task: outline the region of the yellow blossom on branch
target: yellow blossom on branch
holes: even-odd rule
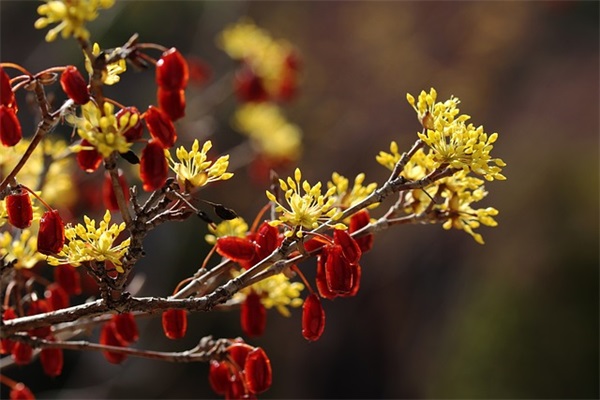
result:
[[[109,261],[113,264],[118,272],[124,272],[122,265],[122,259],[127,251],[130,244],[130,239],[128,238],[117,245],[113,245],[119,234],[126,229],[125,223],[110,225],[111,215],[108,209],[97,227],[96,226],[96,221],[84,216],[85,225],[79,224],[75,226],[68,225],[65,230],[65,237],[68,242],[57,256],[50,256],[46,259],[50,265],[57,265],[69,263],[75,266],[87,261],[96,261],[100,262]]]
[[[85,27],[85,23],[97,19],[99,9],[108,9],[114,5],[115,0],[45,0],[45,4],[40,5],[36,11],[42,16],[36,20],[34,27],[41,30],[51,24],[57,24],[54,28],[50,29],[46,35],[45,40],[49,42],[54,41],[60,32],[64,39],[73,36],[85,40],[89,39],[90,33]]]
[[[44,257],[41,253],[37,252],[37,236],[33,233],[31,229],[24,229],[17,235],[13,236],[8,232],[3,232],[0,236],[0,258],[4,258],[6,262],[16,261],[13,267],[17,269],[24,268],[28,269],[33,267],[40,261],[44,259]]]
[[[120,74],[126,71],[126,61],[123,59],[119,59],[118,61],[107,65],[102,74],[102,82],[107,85],[112,85],[120,81]],[[84,53],[85,59],[85,66],[86,70],[89,74],[93,74],[93,69],[89,58],[86,53]],[[97,56],[102,52],[98,43],[94,43],[92,50],[92,55]],[[112,51],[117,53],[121,48],[117,48]],[[106,55],[110,57],[111,53]]]
[[[312,230],[318,227],[320,223],[324,223],[328,220],[336,220],[341,217],[342,211],[333,206],[336,200],[333,196],[336,192],[336,186],[330,188],[323,194],[321,190],[322,185],[320,181],[312,187],[306,180],[301,182],[301,172],[298,168],[295,170],[294,179],[288,177],[287,182],[281,179],[279,181],[281,190],[284,192],[284,197],[287,205],[285,206],[278,202],[276,197],[273,193],[266,191],[267,198],[276,204],[275,212],[281,213],[277,219],[269,223],[274,226],[284,224],[292,229],[285,232],[284,236],[291,236],[296,232],[297,237],[302,237],[304,229]],[[334,226],[339,229],[345,229],[346,225],[339,223]]]
[[[213,226],[209,224],[208,227],[210,234],[207,234],[205,237],[206,242],[214,246],[218,238],[226,236],[233,236],[238,237],[245,238],[248,230],[248,225],[241,216],[230,220],[224,220],[218,224],[213,229]]]
[[[220,156],[216,161],[208,161],[207,153],[212,147],[212,143],[210,140],[205,142],[201,150],[197,138],[193,143],[191,150],[189,152],[182,146],[176,150],[176,157],[180,160],[177,163],[172,157],[169,150],[165,150],[165,155],[169,162],[169,166],[177,175],[177,179],[182,188],[187,188],[191,185],[193,187],[201,187],[209,183],[221,180],[229,180],[234,174],[226,171],[229,165],[229,155]]]
[[[360,173],[355,177],[353,186],[350,188],[349,183],[350,183],[349,179],[336,172],[332,173],[332,179],[327,184],[328,189],[334,187],[336,190],[332,196],[332,197],[336,199],[335,206],[344,209],[348,208],[362,201],[374,191],[377,187],[377,183],[373,182],[363,187],[363,183],[366,177],[364,173]],[[378,202],[370,207],[371,208],[377,207]]]

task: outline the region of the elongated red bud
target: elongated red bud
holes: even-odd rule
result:
[[[127,344],[136,342],[139,338],[139,334],[137,324],[134,317],[132,313],[128,312],[113,315],[112,320],[114,327],[114,332],[118,339],[122,342]]]
[[[316,294],[313,293],[308,296],[304,302],[303,306],[302,321],[302,334],[304,338],[310,341],[314,341],[318,340],[324,331],[325,323],[325,314],[320,301]]]
[[[230,381],[225,394],[225,400],[243,399],[247,399],[252,400],[249,395],[245,387],[243,379],[241,373],[236,373],[231,376]]]
[[[279,243],[279,232],[277,228],[271,225],[265,220],[260,226],[257,232],[255,241],[257,245],[257,255],[261,260],[267,257],[278,247]]]
[[[19,188],[16,192],[7,196],[5,202],[9,223],[17,228],[22,229],[29,227],[33,218],[33,212],[31,200],[27,191]]]
[[[60,375],[62,371],[64,361],[63,350],[59,348],[43,348],[40,353],[40,361],[43,368],[45,374],[52,377],[55,377]],[[54,340],[53,336],[46,339],[52,341]]]
[[[266,90],[263,79],[257,75],[255,73],[249,66],[245,65],[240,68],[236,73],[234,79],[234,90],[238,99],[243,102],[260,102],[268,100],[269,96],[268,92]]]
[[[9,396],[10,396],[10,400],[35,400],[35,397],[28,387],[24,385],[25,384],[18,382],[11,390]]]
[[[70,302],[69,300],[69,296],[62,286],[57,283],[52,283],[46,287],[44,296],[52,311],[62,309],[68,307]]]
[[[327,260],[325,264],[325,270],[327,285],[331,291],[337,294],[348,294],[351,290],[353,285],[352,278],[353,280],[352,270],[348,261],[343,257],[342,248],[338,245],[327,246]]]
[[[319,238],[313,238],[303,242],[304,247],[306,251],[306,252],[310,252],[319,250],[319,251],[328,243],[326,243]]]
[[[4,68],[0,66],[0,104],[10,108],[15,106],[16,104],[15,96],[10,83],[10,78],[4,70]]]
[[[221,256],[231,259],[233,261],[239,262],[248,261],[252,259],[256,253],[256,244],[247,239],[234,236],[225,236],[217,239],[216,250]]]
[[[169,90],[159,87],[157,91],[157,98],[158,104],[160,109],[164,111],[171,120],[171,121],[175,121],[185,116],[185,111],[186,103],[185,92],[183,89],[177,90]]]
[[[334,239],[334,243],[341,246],[343,256],[349,263],[353,264],[358,262],[362,254],[362,252],[358,244],[350,235],[347,230],[341,230],[335,229],[333,235]]]
[[[103,200],[104,204],[107,209],[112,211],[119,210],[119,208],[116,197],[113,187],[111,177],[109,172],[105,172],[102,190]],[[121,190],[125,199],[126,204],[128,204],[130,199],[129,189],[123,172],[121,169],[118,169],[118,179]]]
[[[315,277],[318,292],[321,297],[328,299],[333,299],[339,295],[330,290],[328,285],[325,271],[325,267],[327,256],[325,253],[323,253],[317,256],[317,264],[316,279]]]
[[[230,371],[227,362],[224,361],[220,362],[215,360],[211,360],[209,370],[209,383],[212,389],[216,394],[223,395],[225,394],[229,385],[231,372]]]
[[[125,347],[127,344],[121,341],[115,333],[115,329],[114,324],[111,320],[102,326],[100,334],[99,343],[103,345],[112,346]],[[119,364],[123,362],[127,357],[127,355],[119,353],[107,351],[101,351],[108,362],[115,364]]]
[[[356,295],[360,287],[360,283],[362,274],[362,267],[358,264],[350,264],[350,272],[352,276],[352,285],[349,291],[338,296],[342,297],[352,297]]]
[[[123,108],[116,113],[115,117],[116,117],[119,128],[127,127],[123,133],[124,136],[128,142],[134,142],[138,140],[142,137],[143,133],[143,128],[141,115],[138,109],[133,106]]]
[[[48,210],[41,216],[37,244],[37,251],[46,255],[52,255],[60,252],[65,242],[64,231],[64,224],[57,210]]]
[[[234,363],[234,366],[239,370],[237,371],[242,371],[244,367],[247,357],[250,351],[253,350],[253,347],[245,343],[241,342],[237,342],[230,345],[227,349],[229,355]]]
[[[241,326],[244,333],[250,337],[256,337],[263,334],[266,326],[266,321],[267,315],[265,306],[262,304],[260,296],[256,292],[252,291],[241,305]]]
[[[140,163],[140,177],[143,183],[143,189],[146,191],[151,191],[159,189],[165,184],[168,174],[168,166],[163,147],[157,140],[150,140],[142,152]]]
[[[167,338],[175,340],[183,338],[185,336],[187,329],[187,314],[185,310],[179,309],[170,309],[163,312],[162,317],[162,324],[164,333]]]
[[[161,109],[154,106],[150,105],[146,111],[144,119],[147,127],[152,137],[161,144],[161,146],[165,149],[171,148],[177,140],[177,134],[174,126],[168,114],[167,114]]]
[[[28,344],[23,342],[15,342],[15,343],[12,349],[11,356],[16,365],[26,365],[30,363],[32,359],[33,351],[32,347]]]
[[[249,391],[256,394],[264,392],[270,388],[272,381],[272,371],[270,361],[263,349],[258,347],[251,351],[250,351],[247,357],[244,368],[245,373],[244,375],[246,384]]]
[[[17,144],[21,140],[22,136],[22,131],[20,123],[16,115],[14,108],[9,108],[2,104],[0,107],[0,140],[4,146],[11,147]]]
[[[87,83],[81,74],[75,66],[67,66],[63,72],[60,79],[60,84],[67,96],[77,104],[80,105],[86,104],[90,99],[90,95]]]
[[[65,264],[54,267],[54,280],[65,290],[67,294],[72,295],[78,295],[82,293],[81,282],[81,278],[76,268],[69,264]]]
[[[9,354],[11,353],[15,343],[12,339],[0,339],[0,354]],[[7,308],[2,314],[2,320],[7,321],[16,318],[17,316],[13,308]]]
[[[370,216],[368,210],[362,210],[350,217],[349,234],[357,231],[370,223]],[[355,240],[363,253],[367,252],[372,248],[373,244],[374,238],[373,234],[369,234],[355,238]]]
[[[82,150],[77,153],[76,159],[79,166],[82,170],[88,173],[94,172],[100,165],[102,161],[102,156],[87,140],[83,139],[81,143],[81,146],[90,148]]]
[[[186,60],[176,48],[171,48],[162,54],[156,65],[156,82],[159,87],[169,90],[175,90],[184,89],[187,85],[189,77],[189,70]]]

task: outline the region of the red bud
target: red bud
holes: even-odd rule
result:
[[[255,337],[263,334],[266,326],[266,321],[267,315],[265,307],[262,303],[260,297],[256,292],[252,291],[241,305],[241,326],[244,333],[250,337]]]
[[[316,294],[313,293],[308,296],[304,302],[303,306],[302,323],[302,334],[304,338],[310,341],[314,341],[318,340],[324,331],[325,323],[325,314],[320,301]]]
[[[79,273],[76,268],[69,264],[65,264],[54,267],[54,280],[65,290],[67,294],[72,295],[78,295],[82,293],[81,284],[81,279]]]
[[[88,173],[94,172],[100,165],[102,161],[102,156],[87,140],[83,139],[80,146],[88,147],[92,148],[79,151],[76,158],[78,164],[82,170]]]
[[[90,99],[90,94],[87,85],[87,83],[75,66],[67,66],[63,72],[60,79],[60,83],[64,91],[76,104],[81,105],[86,104]]]
[[[217,239],[216,250],[221,256],[225,257],[237,262],[249,261],[254,257],[256,250],[256,245],[248,239],[234,236],[225,236]]]
[[[112,319],[114,326],[114,332],[117,337],[121,342],[126,343],[132,343],[138,341],[139,335],[137,324],[132,313],[128,312],[117,314],[113,315]]]
[[[28,344],[20,341],[14,343],[11,354],[12,358],[17,365],[26,365],[30,363],[32,358],[33,352],[33,348]]]
[[[185,310],[179,309],[170,309],[163,312],[162,317],[162,324],[164,333],[167,338],[175,340],[183,338],[185,336],[187,329],[187,314]]]
[[[353,215],[350,219],[349,232],[350,233],[357,231],[370,223],[370,219],[369,212],[364,209]],[[363,253],[367,252],[372,248],[373,244],[374,238],[373,234],[368,234],[363,236],[355,238],[355,240]]]
[[[46,212],[41,216],[37,244],[37,248],[40,253],[47,255],[52,255],[60,252],[64,244],[65,239],[64,234],[64,224],[57,210],[51,210]]]
[[[156,82],[159,87],[169,90],[177,90],[184,89],[187,85],[189,74],[188,66],[186,61],[179,51],[175,48],[171,48],[163,53],[156,65]]]
[[[268,100],[269,96],[267,92],[262,78],[255,74],[253,70],[247,65],[243,65],[236,73],[234,79],[234,90],[239,100],[245,102],[259,102]]]
[[[330,290],[327,281],[325,270],[325,266],[327,258],[327,253],[323,253],[317,256],[317,262],[316,283],[318,291],[320,296],[327,299],[333,299],[339,295]]]
[[[4,146],[9,147],[16,145],[20,141],[22,137],[22,132],[20,123],[18,119],[14,108],[9,108],[2,104],[0,107],[0,140]]]
[[[228,347],[227,350],[233,362],[235,367],[240,371],[244,368],[247,357],[249,353],[253,348],[253,347],[245,343],[241,342],[235,342]]]
[[[209,370],[209,383],[212,389],[216,394],[223,395],[225,394],[229,385],[231,372],[230,371],[227,362],[220,362],[215,360],[211,360]]]
[[[165,112],[171,120],[171,121],[175,121],[185,116],[185,111],[186,103],[185,92],[183,89],[177,90],[170,90],[159,87],[157,91],[157,97],[159,108]]]
[[[35,400],[35,398],[32,392],[22,383],[18,383],[11,389],[10,394],[10,400]]]
[[[22,189],[18,189],[15,193],[6,196],[5,203],[8,216],[8,220],[10,224],[20,229],[30,227],[33,216],[32,204],[28,192]]]
[[[325,272],[327,284],[331,291],[338,294],[346,294],[351,291],[353,284],[353,277],[350,263],[343,257],[342,248],[338,245],[334,245],[324,248],[327,252],[327,259],[325,265]]]
[[[140,176],[143,183],[143,189],[146,191],[152,191],[161,188],[165,183],[168,173],[168,167],[167,162],[162,145],[157,140],[150,140],[142,152],[140,163]]]
[[[277,228],[271,225],[265,220],[260,226],[257,232],[255,241],[257,245],[257,255],[261,260],[267,257],[276,249],[279,244],[279,232]]]
[[[250,351],[247,357],[244,368],[245,374],[245,381],[250,392],[257,394],[268,390],[272,382],[272,371],[269,359],[263,349],[258,347],[251,351]]]
[[[334,243],[335,243],[341,246],[343,256],[349,263],[353,264],[358,262],[360,258],[362,253],[360,248],[356,241],[351,237],[348,231],[335,229],[333,237],[334,237]]]
[[[144,118],[149,131],[152,137],[160,143],[165,150],[173,146],[177,139],[177,134],[174,126],[168,114],[167,114],[161,109],[154,106],[150,105],[147,110]]]
[[[61,309],[69,307],[69,296],[62,286],[56,283],[52,283],[46,287],[45,294],[45,298],[49,305],[52,311]]]
[[[4,68],[0,66],[0,104],[10,108],[16,106],[16,102],[14,94],[10,82],[10,78],[4,70]]]
[[[101,331],[99,341],[100,344],[110,346],[115,346],[122,347],[126,346],[126,343],[123,343],[115,333],[115,328],[112,320],[103,325]],[[104,357],[111,363],[115,364],[119,364],[125,360],[127,356],[124,354],[114,352],[106,351],[102,351]]]
[[[49,376],[54,377],[59,376],[62,372],[64,360],[63,354],[63,350],[59,348],[43,348],[40,353],[40,360],[45,374]],[[53,338],[49,338],[47,339],[54,340]]]

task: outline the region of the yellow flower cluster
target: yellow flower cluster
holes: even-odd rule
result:
[[[286,58],[292,50],[291,45],[285,41],[281,40],[274,40],[267,31],[257,26],[249,18],[244,18],[239,21],[226,27],[217,38],[217,45],[225,51],[232,59],[239,60],[243,60],[249,63],[256,74],[264,79],[267,91],[272,92],[278,85],[283,76],[282,72],[285,67]]]
[[[123,133],[138,122],[137,114],[130,118],[131,113],[127,112],[118,121],[114,113],[114,107],[111,103],[105,102],[101,110],[92,100],[81,107],[82,111],[82,117],[76,117],[73,115],[67,115],[67,122],[77,127],[77,132],[80,137],[88,141],[104,157],[108,157],[115,151],[122,153],[126,153],[130,148],[132,144],[127,141]],[[73,146],[72,151],[79,151],[83,149],[78,146]]]
[[[267,198],[276,204],[276,212],[280,213],[279,218],[269,223],[274,226],[284,224],[293,229],[286,231],[284,235],[288,237],[292,236],[295,232],[298,237],[303,237],[303,228],[310,230],[317,228],[320,222],[326,223],[329,220],[336,220],[341,217],[342,211],[333,206],[337,199],[333,196],[338,189],[334,186],[330,187],[323,195],[321,191],[322,184],[319,182],[312,187],[307,180],[301,182],[301,172],[298,168],[295,170],[294,179],[288,177],[287,182],[281,179],[279,181],[280,187],[283,192],[287,205],[287,207],[278,202],[276,197],[273,193],[266,191]],[[345,229],[346,225],[339,223],[334,226],[339,229]],[[304,190],[304,194],[300,193]]]
[[[75,266],[87,261],[96,261],[100,262],[109,261],[113,264],[118,272],[124,272],[122,265],[122,258],[127,251],[130,244],[130,239],[128,238],[115,246],[114,243],[119,235],[126,227],[125,223],[109,225],[111,220],[111,213],[107,210],[102,220],[96,229],[96,221],[84,216],[85,225],[79,224],[75,226],[68,226],[65,230],[65,237],[68,242],[57,256],[50,256],[46,259],[50,265],[59,265],[69,263]]]
[[[107,85],[112,85],[120,81],[120,74],[126,71],[126,62],[123,58],[115,62],[107,65],[105,70],[102,75],[102,82]],[[85,66],[86,70],[89,74],[93,74],[93,69],[89,58],[86,53],[84,53],[85,59]],[[102,52],[98,43],[94,43],[92,50],[92,55],[97,56]],[[117,53],[121,48],[117,48],[112,51]],[[110,57],[111,53],[106,55]]]
[[[328,190],[333,187],[336,189],[332,197],[335,198],[334,206],[342,209],[346,209],[362,201],[374,191],[377,187],[377,183],[373,182],[363,187],[363,183],[366,177],[364,173],[360,173],[355,177],[353,186],[350,188],[349,183],[349,179],[336,172],[332,173],[332,180],[327,183]],[[371,206],[370,208],[377,207],[378,203]]]
[[[197,138],[193,143],[191,150],[189,152],[182,146],[176,150],[176,156],[179,160],[179,162],[174,161],[168,149],[164,151],[169,163],[169,167],[176,173],[178,181],[182,188],[190,189],[196,187],[201,187],[209,183],[221,180],[229,180],[234,174],[226,171],[229,165],[229,155],[225,155],[218,158],[214,163],[207,160],[207,152],[212,148],[212,144],[210,140],[205,142],[201,150]]]
[[[291,314],[288,307],[298,308],[303,304],[303,300],[300,296],[301,292],[304,288],[303,284],[299,282],[292,282],[283,274],[278,274],[254,284],[249,287],[242,290],[234,296],[234,300],[243,302],[248,294],[252,291],[256,292],[260,296],[261,302],[267,309],[275,307],[282,316],[289,317]]]
[[[210,234],[207,234],[205,237],[206,242],[212,245],[216,244],[217,239],[221,237],[228,236],[233,236],[238,237],[245,238],[248,230],[248,225],[242,217],[238,217],[231,220],[224,220],[218,224],[214,227],[209,224],[208,227]]]
[[[296,125],[289,122],[282,113],[280,108],[276,104],[263,102],[261,103],[246,103],[236,110],[233,119],[233,125],[237,130],[251,138],[251,142],[257,152],[271,159],[281,160],[281,159],[293,161],[299,159],[302,151],[302,133],[300,128]]]
[[[17,261],[13,266],[17,269],[24,268],[28,269],[34,267],[37,263],[45,258],[41,253],[37,252],[37,236],[33,231],[37,231],[38,226],[25,229],[20,231],[20,234],[14,236],[10,233],[6,231],[0,234],[0,258],[4,258],[8,262]]]
[[[90,33],[85,27],[86,22],[96,20],[99,9],[108,9],[114,5],[115,0],[45,0],[45,4],[39,6],[37,11],[41,16],[34,24],[35,28],[42,29],[51,24],[57,24],[54,28],[50,29],[46,35],[45,40],[49,42],[54,41],[60,32],[63,38],[67,38],[72,36],[85,40],[89,39]]]

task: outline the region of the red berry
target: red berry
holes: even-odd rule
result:
[[[40,360],[45,374],[49,376],[54,377],[58,376],[62,373],[64,359],[63,354],[63,350],[59,348],[43,348],[40,353]],[[47,339],[54,340],[53,338],[49,338]]]
[[[122,133],[128,142],[134,142],[138,140],[142,137],[143,131],[143,127],[139,110],[133,106],[123,108],[117,112],[115,116],[117,120],[119,127],[122,127],[125,122],[129,127]],[[131,126],[130,122],[132,118],[137,118],[137,122]],[[130,114],[128,118],[123,118],[126,114]]]
[[[256,247],[255,243],[245,238],[233,236],[224,236],[217,239],[216,250],[221,256],[231,259],[233,261],[239,262],[248,261],[252,259],[256,253]]]
[[[164,149],[172,148],[177,139],[177,134],[174,126],[168,114],[159,108],[154,106],[150,105],[145,114],[144,120],[152,137],[159,142]]]
[[[22,136],[22,131],[20,123],[18,119],[14,108],[9,108],[2,104],[0,107],[0,140],[4,146],[11,147],[17,144],[21,140]]]
[[[187,85],[189,77],[189,70],[186,60],[176,48],[171,48],[163,53],[156,65],[156,82],[159,87],[169,90],[177,90],[184,89]]]
[[[142,152],[140,163],[140,176],[143,183],[143,189],[146,191],[152,191],[160,188],[164,185],[168,175],[168,167],[167,162],[162,145],[157,140],[150,140]]]
[[[69,307],[69,296],[62,286],[57,283],[52,283],[46,287],[45,294],[45,298],[49,305],[51,310],[57,310]]]
[[[65,290],[67,294],[72,295],[78,295],[82,293],[81,283],[81,279],[79,273],[76,268],[69,264],[65,264],[54,267],[54,280]]]
[[[32,358],[33,352],[33,348],[28,344],[23,342],[17,341],[14,345],[12,349],[11,355],[14,362],[18,365],[26,365],[30,363]]]
[[[10,78],[4,70],[4,68],[0,66],[0,104],[5,106],[11,108],[16,106],[16,102],[14,94],[10,82]]]
[[[112,320],[114,327],[114,332],[120,341],[124,343],[132,343],[138,341],[139,335],[137,324],[132,313],[128,312],[124,313],[118,314],[113,315]]]
[[[90,95],[87,83],[76,67],[71,65],[66,67],[61,76],[60,83],[64,91],[76,104],[81,105],[86,104],[90,99]]]
[[[157,99],[159,108],[167,114],[171,121],[175,121],[185,116],[185,111],[186,103],[185,92],[183,89],[177,90],[170,90],[159,87],[157,91]]]
[[[241,305],[241,326],[244,333],[250,337],[255,337],[263,334],[266,326],[266,321],[267,315],[265,307],[262,303],[260,296],[256,292],[252,291]]]
[[[103,200],[104,204],[107,209],[112,211],[119,210],[119,208],[116,197],[113,187],[111,177],[109,172],[105,172],[102,190]],[[130,199],[129,189],[122,170],[118,168],[118,179],[120,187],[125,199],[127,205]]]
[[[185,336],[187,329],[187,314],[185,310],[181,309],[170,309],[163,312],[162,317],[162,324],[164,333],[167,338],[175,340],[183,338]]]
[[[10,224],[20,229],[30,227],[33,216],[32,204],[28,192],[22,189],[18,189],[17,191],[11,194],[6,197],[5,204],[8,216],[8,220]]]
[[[91,149],[85,149],[78,152],[76,157],[78,165],[84,171],[88,173],[94,172],[100,165],[102,161],[102,156],[87,140],[83,139],[81,142],[81,146],[85,147],[89,147]]]
[[[310,341],[314,341],[318,340],[324,331],[325,323],[325,314],[320,301],[316,294],[313,293],[308,296],[304,302],[303,306],[302,323],[302,334],[304,338]]]
[[[209,370],[209,383],[212,389],[216,394],[223,395],[225,394],[230,383],[230,377],[231,373],[228,366],[227,362],[224,361],[220,362],[215,360],[211,360]]]
[[[9,396],[10,396],[10,400],[35,400],[35,397],[29,389],[22,383],[17,383],[11,390]]]
[[[272,382],[272,371],[269,359],[263,349],[258,347],[248,353],[244,368],[245,381],[249,391],[256,394],[261,393],[269,389]]]
[[[40,253],[47,255],[52,255],[60,252],[64,244],[65,239],[64,234],[64,224],[57,210],[51,210],[46,212],[41,216],[37,244],[37,248]]]

